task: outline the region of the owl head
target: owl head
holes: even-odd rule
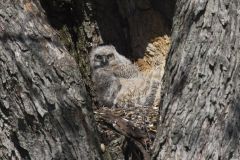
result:
[[[112,66],[116,65],[120,63],[132,63],[129,60],[119,54],[116,50],[114,46],[110,45],[105,45],[103,46],[99,46],[93,49],[90,54],[90,60],[91,68],[94,69],[102,68],[108,66]]]

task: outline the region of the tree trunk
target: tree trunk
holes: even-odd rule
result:
[[[167,61],[165,73],[163,80],[162,100],[160,106],[160,118],[157,137],[155,141],[153,159],[240,159],[240,139],[239,135],[240,131],[240,80],[240,53],[239,55],[240,39],[239,27],[240,17],[239,12],[240,8],[240,4],[238,0],[233,0],[227,1],[221,0],[217,1],[211,0],[196,1],[186,0],[182,1],[178,0],[176,4],[176,9],[173,21],[172,46]]]
[[[99,151],[99,144],[96,135],[90,100],[77,64],[65,48],[60,42],[59,35],[48,23],[38,0],[33,1],[17,0],[0,1],[0,100],[0,155],[1,159],[34,159],[38,160],[43,159],[101,159]]]

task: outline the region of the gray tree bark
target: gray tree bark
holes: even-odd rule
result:
[[[173,21],[172,46],[168,58],[163,83],[162,98],[160,106],[160,118],[157,137],[155,141],[153,159],[219,159],[240,159],[240,100],[239,102],[240,94],[240,56],[239,52],[240,44],[239,21],[240,23],[240,2],[237,0],[232,0],[226,1],[222,0],[198,1],[185,0],[181,1],[176,1],[176,9]]]
[[[96,135],[90,100],[77,64],[74,59],[60,42],[59,35],[48,23],[43,10],[38,0],[33,1],[17,0],[7,0],[5,1],[0,1],[0,159],[34,159],[38,160],[43,159],[101,159],[98,140]]]

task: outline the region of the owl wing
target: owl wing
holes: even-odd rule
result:
[[[131,64],[125,64],[123,65],[117,65],[113,66],[113,73],[116,77],[130,79],[128,78],[133,78],[138,76],[139,75],[139,71],[137,67]]]

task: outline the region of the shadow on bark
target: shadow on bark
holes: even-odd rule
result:
[[[167,17],[162,13],[173,15],[174,9],[167,12],[159,11],[164,8],[155,7],[153,6],[157,4],[153,1],[144,0],[136,1],[118,0],[114,1],[110,0],[106,0],[104,1],[97,1],[94,3],[96,14],[96,19],[99,29],[101,35],[104,43],[113,44],[117,49],[120,53],[133,60],[137,60],[139,58],[143,58],[147,48],[148,44],[156,38],[161,37],[165,35],[170,35],[171,25],[171,21],[165,18]],[[157,5],[161,5],[158,2]],[[170,7],[174,8],[174,5]]]
[[[224,136],[223,137],[222,146],[226,146],[226,149],[222,155],[224,155],[223,159],[232,159],[233,157],[233,153],[237,151],[238,148],[239,150],[239,143],[240,125],[240,103],[239,98],[240,98],[239,96],[236,100],[235,104],[232,106],[231,111],[229,116],[230,116],[226,123],[225,131],[223,132]]]

